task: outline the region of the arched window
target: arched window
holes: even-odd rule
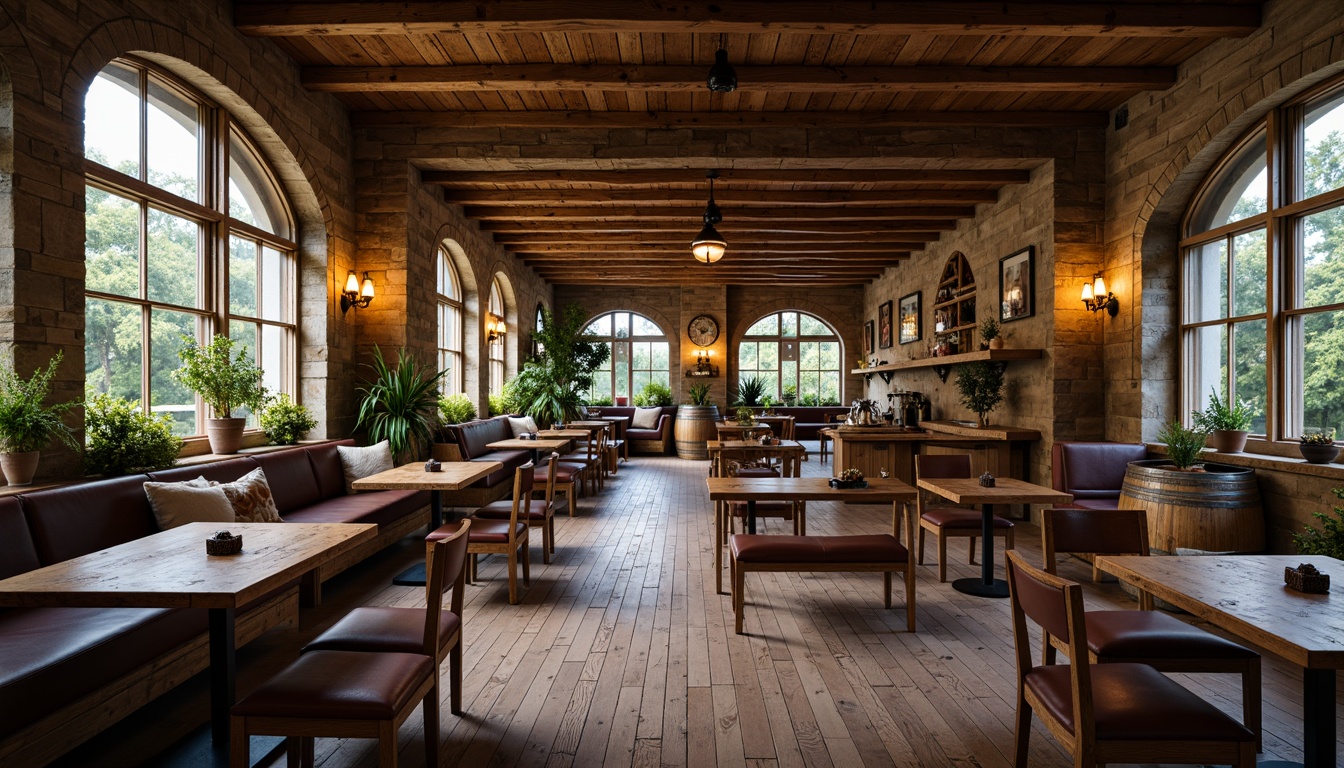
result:
[[[740,380],[756,376],[765,383],[765,391],[774,403],[785,402],[785,395],[793,395],[800,405],[828,405],[840,403],[840,342],[835,332],[819,319],[809,314],[796,311],[785,311],[765,316],[751,326],[738,346],[737,359]]]
[[[503,337],[501,336],[488,344],[489,388],[490,394],[500,394],[503,390],[505,375],[505,354]],[[505,310],[502,288],[497,277],[492,282],[488,302],[487,329],[493,328],[506,329]]]
[[[640,392],[647,383],[656,382],[670,387],[669,346],[666,335],[658,325],[643,315],[626,311],[618,311],[601,315],[588,325],[584,332],[593,334],[612,351],[608,360],[594,375],[594,384],[588,395],[590,403],[615,403],[615,398],[630,397]]]
[[[448,372],[441,380],[441,391],[446,395],[463,393],[463,293],[460,280],[448,249],[441,245],[437,255],[438,363],[440,370],[447,368]]]
[[[545,315],[545,308],[543,304],[538,303],[534,320],[534,329],[530,352],[531,356],[536,357],[540,355],[545,346],[538,341],[538,332],[543,328]]]
[[[140,61],[119,59],[106,66],[90,86],[85,102],[86,212],[86,390],[140,401],[146,410],[171,415],[178,435],[203,434],[204,407],[195,395],[171,378],[184,335],[203,343],[222,332],[246,346],[264,372],[264,384],[273,393],[296,392],[296,249],[293,220],[275,177],[244,132],[230,120],[228,113],[178,79]],[[226,185],[213,183],[214,169],[227,168]]]
[[[1187,211],[1182,249],[1182,414],[1206,407],[1212,394],[1249,403],[1254,414],[1251,432],[1274,439],[1294,438],[1308,432],[1333,429],[1344,434],[1344,391],[1336,383],[1344,341],[1344,90],[1339,80],[1273,112],[1229,152],[1204,183]]]

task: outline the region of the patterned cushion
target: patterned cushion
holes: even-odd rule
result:
[[[371,446],[359,447],[336,446],[342,464],[347,494],[355,493],[351,485],[354,481],[366,477],[394,468],[389,441],[385,440]]]
[[[238,522],[282,522],[265,474],[261,468],[257,468],[235,481],[218,486],[228,498]]]

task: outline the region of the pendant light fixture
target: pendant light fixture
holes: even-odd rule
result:
[[[713,199],[713,184],[718,175],[717,170],[709,170],[706,175],[710,183],[710,196],[703,216],[704,226],[691,244],[692,254],[696,260],[706,264],[712,264],[721,259],[727,247],[727,243],[714,226],[722,221],[721,211]]]
[[[735,70],[728,62],[728,55],[724,45],[724,38],[721,34],[719,47],[715,54],[715,61],[708,72],[707,84],[710,91],[719,92],[733,92],[739,84]]]

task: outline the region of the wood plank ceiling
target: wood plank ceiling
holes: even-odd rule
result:
[[[794,128],[820,137],[826,130],[1016,128],[1024,131],[1107,125],[1109,111],[1140,91],[1168,88],[1180,63],[1220,38],[1246,36],[1261,24],[1256,0],[1139,2],[932,2],[729,0],[716,3],[651,0],[477,0],[473,2],[241,2],[235,9],[235,24],[247,34],[272,38],[302,66],[304,87],[335,94],[352,109],[355,126],[373,131],[385,127],[577,129]],[[631,146],[623,159],[553,158],[524,165],[483,167],[450,155],[417,159],[425,178],[505,247],[552,283],[660,284],[692,271],[697,282],[739,284],[854,284],[867,282],[996,200],[1002,187],[1027,181],[1032,163],[926,161],[916,168],[892,168],[851,156],[803,163],[783,158],[767,167],[721,158],[715,190],[729,253],[714,266],[697,265],[688,253],[707,200],[706,167],[650,141],[644,156]],[[710,93],[705,78],[721,45],[740,81],[733,93]]]

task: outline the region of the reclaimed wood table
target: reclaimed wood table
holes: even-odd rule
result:
[[[500,462],[453,461],[442,463],[439,472],[426,472],[423,464],[408,464],[354,481],[350,486],[355,490],[429,490],[431,499],[431,522],[430,531],[436,530],[443,525],[443,493],[459,490],[503,468]],[[424,586],[427,581],[424,561],[407,569],[393,579],[394,584],[402,586]]]
[[[776,415],[762,415],[757,417],[757,420],[770,428],[774,435],[786,440],[794,440],[796,432],[796,420],[794,416]]]
[[[913,487],[899,480],[889,478],[869,479],[866,488],[831,488],[830,478],[814,477],[748,478],[709,477],[707,483],[711,501],[717,502],[742,501],[747,503],[747,533],[755,534],[755,505],[757,501],[829,501],[863,503],[890,503],[892,507],[892,535],[900,539],[900,517],[902,505],[915,500],[917,492]],[[718,592],[722,593],[722,543],[717,543],[715,560]]]
[[[1288,588],[1284,583],[1284,569],[1308,562],[1337,579],[1344,575],[1344,561],[1322,556],[1293,555],[1177,556],[1102,556],[1096,557],[1096,567],[1154,595],[1303,668],[1304,757],[1307,768],[1329,768],[1337,765],[1336,718],[1336,670],[1344,669],[1344,601],[1338,593],[1338,581],[1331,584],[1335,594],[1306,594]],[[1259,766],[1286,766],[1299,764],[1271,761]]]
[[[277,589],[377,536],[376,524],[247,523],[192,523],[11,577],[0,582],[0,607],[88,607],[205,608],[208,612],[211,750],[206,762],[228,765],[230,745],[230,711],[236,700],[235,610]],[[207,556],[204,540],[216,530],[226,529],[243,538],[241,554],[226,556]]]
[[[763,459],[770,461],[788,456],[796,456],[800,462],[805,455],[806,448],[800,442],[789,440],[782,440],[772,445],[763,445],[756,441],[730,440],[715,440],[706,442],[710,463],[710,474],[714,476],[725,476],[724,462],[734,459],[745,461]]]
[[[1009,597],[1008,582],[994,578],[992,508],[994,504],[1067,504],[1072,502],[1073,495],[1012,478],[998,477],[993,487],[980,486],[978,478],[922,478],[917,481],[918,487],[932,492],[956,504],[980,504],[982,511],[982,574],[980,578],[966,578],[955,580],[952,585],[957,591],[982,597]]]
[[[534,439],[511,438],[486,444],[488,448],[495,450],[529,450],[534,466],[538,464],[541,450],[558,451],[567,449],[573,443],[571,438],[539,437]]]
[[[718,422],[715,425],[719,441],[732,440],[744,440],[747,432],[757,433],[756,437],[763,433],[773,434],[769,426],[763,423],[757,423],[746,425],[736,423]]]

